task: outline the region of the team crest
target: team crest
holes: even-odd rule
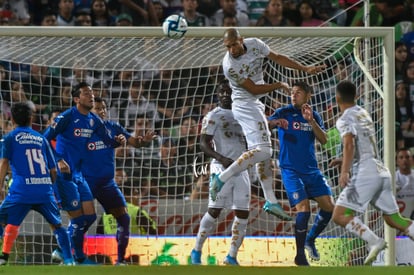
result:
[[[89,142],[87,146],[88,150],[90,150],[92,151],[96,149],[96,146],[94,142],[90,142],[90,144]]]
[[[293,122],[293,129],[298,130],[300,129],[300,123],[298,122]]]
[[[82,135],[81,134],[82,130],[79,128],[75,128],[74,131],[74,136],[78,137]]]
[[[299,196],[298,192],[295,192],[293,193],[293,197],[296,201],[299,197]]]

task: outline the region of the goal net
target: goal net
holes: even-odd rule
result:
[[[117,121],[132,133],[142,135],[147,129],[155,129],[159,137],[144,148],[117,148],[116,153],[116,179],[128,200],[146,212],[142,215],[155,221],[156,226],[149,225],[148,219],[130,219],[138,224],[135,234],[158,240],[171,237],[170,243],[180,243],[174,237],[187,237],[181,253],[189,256],[200,220],[207,208],[208,196],[209,159],[204,156],[199,147],[199,133],[201,118],[216,106],[215,90],[222,77],[221,62],[226,50],[222,42],[223,28],[190,28],[184,39],[175,40],[164,37],[160,28],[11,28],[0,28],[1,127],[3,136],[11,129],[10,106],[14,101],[31,100],[37,109],[33,126],[38,131],[45,130],[54,112],[59,112],[72,106],[70,91],[79,81],[85,81],[92,85],[96,96],[102,97],[107,102],[109,119]],[[369,110],[375,121],[379,149],[387,165],[393,170],[394,131],[393,90],[393,38],[391,28],[239,28],[243,37],[259,37],[274,50],[307,65],[327,64],[326,71],[317,75],[310,75],[281,67],[270,61],[264,62],[266,82],[283,81],[292,84],[299,79],[311,83],[313,90],[312,105],[323,117],[329,136],[328,144],[324,146],[316,145],[320,167],[330,184],[336,198],[340,191],[338,184],[338,170],[328,164],[341,154],[340,141],[335,130],[335,121],[339,114],[334,95],[336,83],[344,79],[352,80],[358,87],[358,102]],[[257,180],[252,175],[252,201],[246,240],[238,256],[249,255],[250,237],[267,242],[265,253],[270,262],[241,260],[241,265],[293,265],[294,222],[283,222],[263,212],[264,197]],[[37,213],[31,213],[21,227],[11,262],[30,264],[51,264],[51,251],[56,244],[46,223]],[[316,243],[322,255],[318,265],[357,265],[362,263],[367,253],[365,244],[331,222]],[[277,166],[278,144],[276,132],[273,132],[275,166],[274,171],[274,189],[285,210],[294,217],[296,209],[290,209]],[[384,233],[384,225],[380,214],[371,209],[362,217],[378,235],[394,239],[392,232]],[[278,107],[289,103],[289,97],[279,91],[275,91],[263,98],[268,116]],[[225,238],[231,234],[232,211],[225,211],[220,216],[214,236]],[[98,237],[105,233],[101,218],[104,210],[97,203],[98,221],[88,232],[88,242],[100,243]],[[103,250],[89,251],[88,254],[114,256],[114,246],[104,246]],[[139,248],[130,247],[128,251],[139,250],[140,259],[151,257]],[[284,248],[273,248],[270,240],[285,242]],[[313,203],[311,223],[317,210]],[[216,244],[212,242],[209,249],[213,251]],[[62,213],[66,226],[66,214]]]

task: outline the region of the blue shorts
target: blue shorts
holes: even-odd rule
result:
[[[80,209],[82,206],[82,202],[93,201],[93,197],[89,187],[85,179],[78,175],[71,180],[69,180],[60,175],[58,175],[56,182],[58,192],[61,204],[63,210],[68,211],[72,211]]]
[[[46,219],[48,223],[55,226],[61,224],[62,222],[59,209],[57,203],[54,201],[44,203],[34,204],[26,204],[19,202],[11,202],[6,199],[3,202],[0,207],[0,215],[2,219],[6,218],[4,223],[14,225],[19,227],[30,210],[33,210],[39,213]]]
[[[126,202],[125,197],[116,183],[113,179],[108,179],[104,180],[93,178],[88,177],[87,182],[93,195],[103,207],[106,213],[111,209],[119,208],[122,207],[126,207]]]
[[[281,169],[282,181],[286,191],[291,207],[293,207],[303,200],[306,199],[311,199],[322,196],[327,195],[332,195],[332,191],[325,178],[319,170],[315,170],[312,174],[302,174],[292,170],[288,169]]]

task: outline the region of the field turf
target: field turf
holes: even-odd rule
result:
[[[176,275],[266,275],[352,275],[360,274],[385,275],[391,275],[414,274],[414,267],[401,266],[393,267],[238,267],[216,266],[147,266],[143,267],[137,266],[121,266],[117,267],[113,266],[75,266],[71,267],[61,266],[28,266],[16,266],[4,266],[0,267],[0,275],[66,275],[105,275],[109,274],[124,275],[128,274],[141,275],[167,275],[171,274]]]

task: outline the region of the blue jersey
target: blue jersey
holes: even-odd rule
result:
[[[315,153],[315,136],[313,132],[312,127],[303,117],[300,109],[296,108],[291,104],[278,109],[268,118],[269,120],[278,119],[286,119],[288,122],[288,129],[285,129],[279,126],[278,135],[280,146],[280,154],[279,159],[281,168],[290,169],[303,174],[309,174],[318,170],[318,165]],[[320,127],[324,130],[323,122],[320,115],[317,112],[313,111],[313,117]]]
[[[39,133],[28,127],[18,127],[3,137],[1,141],[0,159],[8,159],[11,169],[13,182],[8,192],[7,199],[9,202],[29,204],[37,204],[54,201],[54,194],[52,186],[52,180],[50,176],[50,169],[55,168],[56,165],[52,150],[47,140]]]
[[[85,155],[85,160],[82,166],[82,173],[89,183],[89,178],[94,178],[107,179],[109,180],[114,178],[115,168],[115,160],[114,149],[115,147],[105,144],[101,137],[94,133],[87,143],[87,151]],[[128,140],[131,136],[126,129],[122,127],[119,123],[111,121],[104,121],[106,128],[112,136],[116,136],[122,133]]]
[[[86,115],[81,114],[76,107],[72,107],[56,117],[54,123],[46,129],[44,135],[49,141],[56,138],[56,152],[57,160],[64,159],[70,167],[72,174],[75,175],[81,172],[81,168],[84,163],[85,155],[87,151],[87,146],[93,134],[96,134],[103,139],[104,144],[115,147],[119,145],[112,137],[105,127],[103,121],[95,114],[91,112]]]

